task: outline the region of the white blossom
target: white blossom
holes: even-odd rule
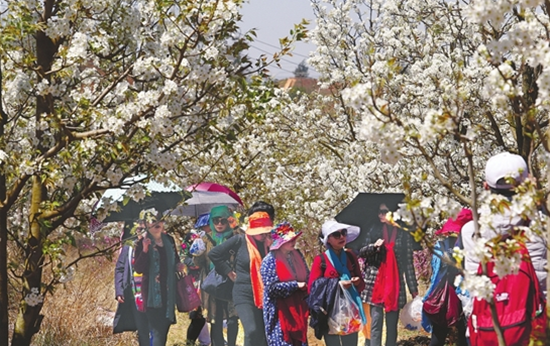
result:
[[[27,294],[24,299],[27,304],[28,305],[32,307],[36,306],[43,303],[44,299],[43,295],[40,294],[39,288],[35,287],[31,287],[31,293]]]

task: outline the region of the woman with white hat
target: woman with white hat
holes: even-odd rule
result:
[[[233,290],[233,301],[245,334],[244,346],[267,346],[263,321],[262,308],[263,284],[259,274],[261,262],[269,251],[270,240],[269,233],[273,227],[273,223],[269,215],[265,212],[258,211],[251,214],[248,219],[248,226],[245,234],[240,234],[213,248],[208,255],[214,264],[218,273],[228,276],[234,283]],[[231,253],[235,253],[235,263],[233,269],[229,263]]]
[[[362,278],[360,266],[354,252],[345,249],[346,244],[356,239],[359,234],[359,227],[341,223],[333,220],[329,220],[322,225],[322,230],[320,238],[327,250],[323,253],[315,257],[311,270],[308,287],[311,289],[315,281],[321,278],[326,278],[338,280],[340,285],[349,292],[353,300],[357,303],[357,307],[360,311],[362,323],[366,324],[366,318],[363,311],[360,293],[365,288],[365,283]],[[323,333],[323,337],[327,346],[353,345],[357,345],[358,341],[358,332],[354,332],[344,335],[329,334],[328,329]],[[331,311],[326,311],[329,315]]]

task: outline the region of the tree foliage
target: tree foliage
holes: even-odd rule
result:
[[[0,28],[1,85],[0,160],[0,344],[8,344],[8,285],[15,288],[19,299],[19,313],[15,322],[12,345],[28,345],[40,326],[42,305],[47,293],[52,293],[56,285],[69,278],[79,259],[109,252],[107,248],[84,254],[70,263],[64,258],[63,245],[74,245],[77,237],[89,237],[88,224],[94,204],[105,189],[120,186],[127,177],[143,176],[162,182],[174,181],[182,185],[197,181],[198,174],[186,175],[185,166],[203,152],[217,146],[227,146],[242,132],[245,124],[256,122],[258,112],[272,96],[271,87],[263,83],[270,57],[254,61],[246,55],[254,31],[239,35],[240,1],[214,0],[187,1],[139,0],[29,0],[31,1],[3,1]],[[140,184],[128,190],[129,197],[140,199],[146,194]],[[286,52],[294,39],[303,34],[303,26],[299,27],[281,48]],[[115,206],[111,200],[102,202],[107,211]]]

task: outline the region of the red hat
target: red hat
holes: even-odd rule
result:
[[[273,223],[266,212],[256,212],[249,216],[248,223],[248,227],[246,230],[246,234],[251,235],[257,235],[267,233],[269,233],[273,227]]]
[[[439,236],[457,235],[460,233],[461,229],[465,224],[473,219],[473,215],[471,209],[463,208],[456,217],[455,219],[449,218],[442,227],[441,229],[435,232],[435,236]]]

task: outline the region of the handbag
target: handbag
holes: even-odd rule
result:
[[[429,319],[431,323],[446,327],[450,327],[457,323],[461,316],[462,312],[462,305],[452,285],[450,285],[447,279],[443,278],[442,282],[439,283],[436,288],[423,303],[423,309],[424,313]]]
[[[178,273],[177,275],[178,277],[176,285],[176,304],[178,312],[189,312],[194,310],[201,305],[201,300],[199,295],[195,287],[193,278],[189,275],[184,276]]]
[[[214,268],[210,271],[201,284],[201,290],[216,298],[217,299],[225,301],[231,301],[232,299],[233,281],[226,276],[219,275]]]

